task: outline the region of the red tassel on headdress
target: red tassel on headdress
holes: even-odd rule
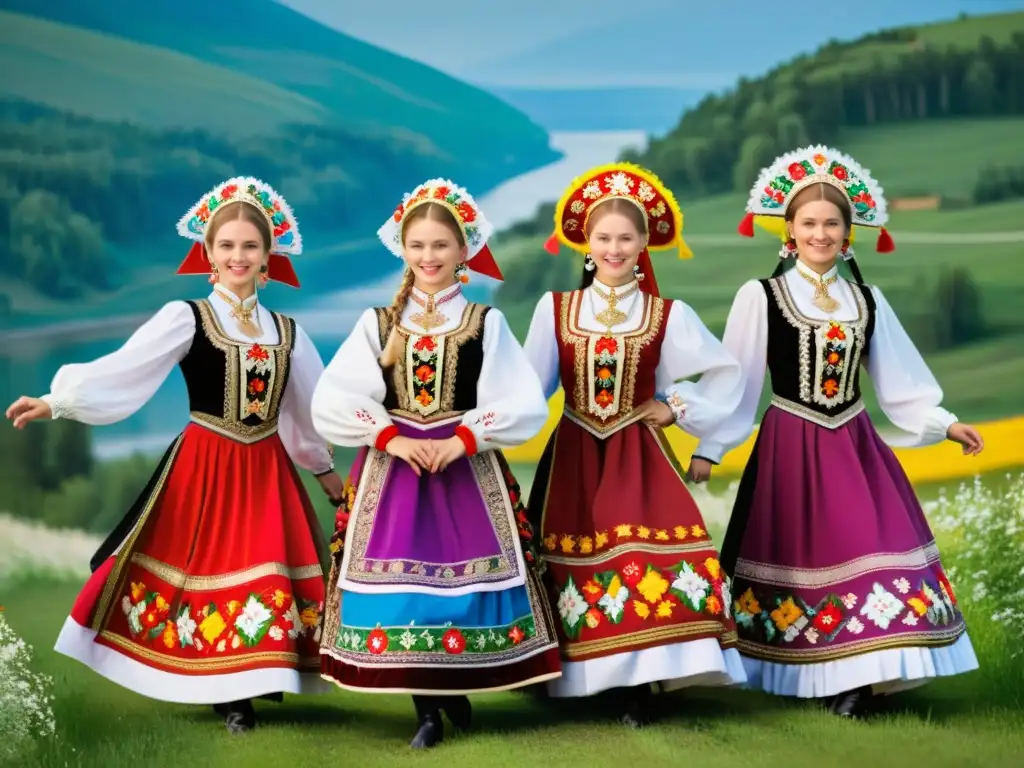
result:
[[[544,250],[553,255],[558,255],[560,248],[560,243],[557,234],[553,234],[545,241]]]
[[[267,276],[269,280],[279,282],[298,289],[300,286],[298,278],[290,259],[283,255],[271,253],[268,262],[268,269]]]
[[[177,274],[183,275],[192,274],[207,274],[211,273],[211,265],[206,253],[203,243],[195,242],[190,249],[186,257],[177,270]]]
[[[880,230],[876,246],[876,251],[880,253],[889,253],[895,251],[895,244],[891,236],[883,226]]]
[[[644,279],[639,282],[640,289],[649,294],[656,297],[660,297],[659,287],[656,279],[652,262],[647,248],[644,248],[640,253],[637,264],[640,273],[644,274]]]
[[[737,227],[738,233],[742,236],[753,238],[754,236],[754,214],[749,212],[748,212]]]
[[[503,276],[488,246],[485,244],[475,256],[467,261],[467,265],[469,269],[483,275],[502,281]]]

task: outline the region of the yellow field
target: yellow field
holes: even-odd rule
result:
[[[959,479],[1001,470],[1024,466],[1024,415],[1011,418],[978,424],[986,443],[985,451],[979,457],[964,457],[959,446],[949,442],[915,449],[894,449],[910,480],[915,484]],[[531,440],[516,448],[504,451],[509,462],[534,465],[540,459],[547,440],[554,428],[563,410],[563,393],[561,389],[551,398],[549,418],[542,432]],[[757,430],[747,441],[727,455],[715,473],[720,476],[740,475],[752,449]],[[697,443],[696,439],[678,429],[668,429],[666,434],[673,449],[685,467]]]

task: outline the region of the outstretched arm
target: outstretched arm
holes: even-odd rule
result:
[[[902,431],[901,435],[885,439],[888,444],[899,447],[923,446],[940,442],[946,438],[950,426],[957,422],[957,417],[941,406],[943,393],[923,358],[899,321],[891,306],[878,288],[871,288],[876,305],[875,325],[865,366],[875,388],[879,405],[889,420]]]
[[[50,392],[41,398],[49,407],[53,418],[64,418],[95,426],[111,424],[129,417],[149,401],[190,348],[195,330],[195,317],[187,302],[175,301],[167,304],[145,323],[116,351],[90,362],[66,365],[59,369],[51,383]]]

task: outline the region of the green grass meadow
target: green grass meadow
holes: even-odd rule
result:
[[[209,707],[173,705],[146,699],[110,683],[82,665],[50,650],[80,585],[41,574],[25,574],[0,586],[8,622],[34,647],[34,667],[55,679],[58,739],[43,743],[16,763],[19,768],[208,765],[275,765],[299,760],[338,765],[485,766],[516,768],[535,762],[613,767],[623,762],[668,768],[683,765],[730,768],[757,764],[815,768],[846,763],[893,765],[926,759],[930,768],[1016,766],[1024,741],[1019,722],[1022,688],[1021,661],[1012,659],[1000,628],[979,612],[964,608],[981,669],[963,676],[939,680],[917,690],[886,699],[877,716],[865,722],[840,722],[814,704],[737,690],[690,689],[658,698],[659,723],[633,732],[614,722],[614,696],[568,702],[545,701],[520,692],[474,696],[476,732],[452,737],[436,749],[417,754],[406,745],[416,728],[410,697],[339,692],[317,697],[287,696],[283,704],[257,703],[261,726],[247,736],[230,736]]]

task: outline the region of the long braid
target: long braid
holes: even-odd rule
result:
[[[396,293],[388,314],[391,327],[387,343],[379,359],[379,364],[384,368],[388,368],[394,365],[402,351],[403,341],[397,330],[402,314],[413,288],[414,282],[414,274],[411,269],[406,268],[401,285]]]
[[[863,277],[855,258],[851,256],[847,262],[847,264],[857,284],[861,285],[865,285]]]

